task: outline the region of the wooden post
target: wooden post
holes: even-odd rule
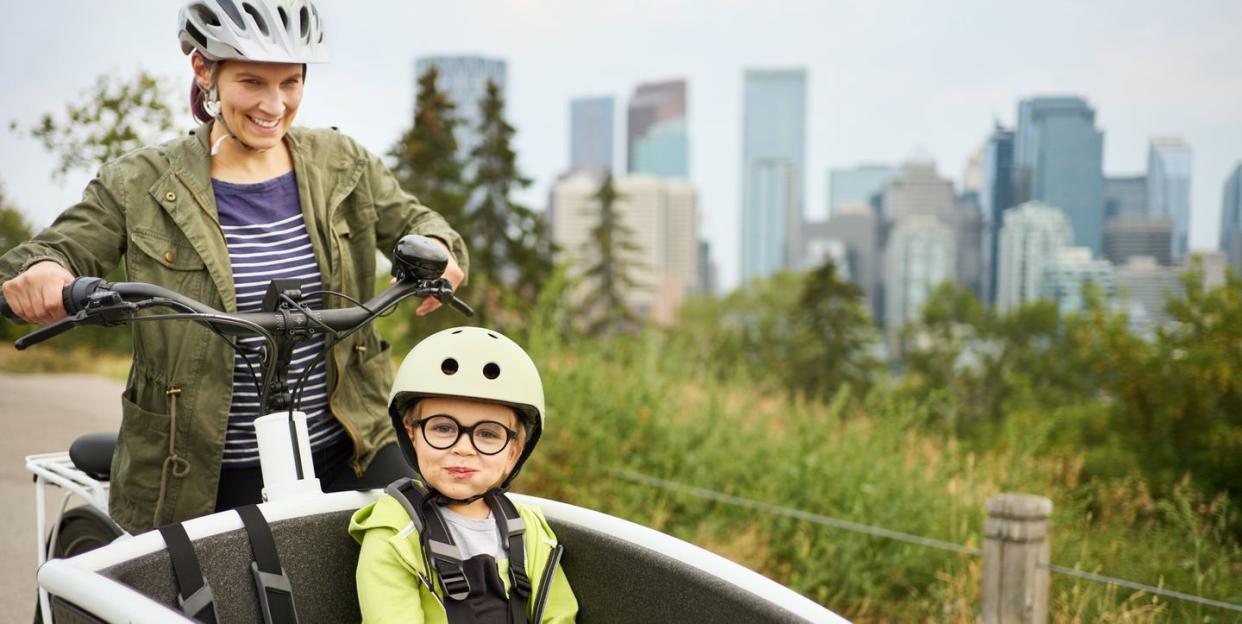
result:
[[[1048,616],[1050,548],[1048,538],[1052,503],[1048,498],[1024,494],[999,494],[987,499],[983,551],[982,624],[1045,624]]]

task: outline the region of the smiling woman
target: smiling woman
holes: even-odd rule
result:
[[[104,165],[78,202],[42,233],[0,257],[2,292],[16,313],[31,322],[50,323],[65,317],[60,290],[77,276],[104,276],[124,260],[128,279],[160,285],[229,312],[259,311],[273,279],[297,280],[302,305],[315,309],[338,306],[346,298],[368,298],[374,291],[376,249],[387,253],[407,233],[429,236],[450,251],[445,276],[455,288],[463,281],[467,256],[461,237],[437,214],[403,191],[379,158],[337,131],[295,127],[307,65],[328,60],[320,11],[308,0],[190,0],[180,10],[177,36],[194,72],[190,106],[202,125],[186,137],[128,153]],[[134,360],[123,402],[124,416],[112,465],[109,513],[127,532],[136,533],[160,525],[260,501],[261,479],[253,421],[261,415],[252,369],[262,345],[219,341],[203,329],[143,324],[133,330]],[[306,412],[315,471],[328,491],[380,486],[410,472],[384,419],[384,397],[392,378],[386,344],[368,327],[328,351],[321,334],[299,343],[291,355],[290,377],[304,379],[298,408]],[[416,313],[431,313],[440,303],[428,298]]]

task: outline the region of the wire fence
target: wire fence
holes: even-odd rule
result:
[[[979,557],[983,555],[980,549],[819,514],[758,501],[653,477],[629,470],[614,469],[610,471],[613,475],[635,483],[779,516],[794,518],[817,524],[931,548]],[[1045,567],[1052,572],[1082,579],[1146,592],[1160,596],[1238,612],[1242,612],[1242,605],[1216,600],[1128,580],[1088,572],[1069,567],[1049,564]]]

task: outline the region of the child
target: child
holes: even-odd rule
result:
[[[538,507],[514,505],[504,494],[541,437],[544,414],[543,386],[534,363],[516,343],[492,330],[463,326],[434,334],[416,345],[400,365],[389,399],[389,410],[401,449],[422,480],[404,479],[390,485],[384,497],[354,514],[348,531],[362,546],[355,577],[363,623],[402,622],[504,622],[574,622],[578,605],[563,571],[557,566],[562,549]]]

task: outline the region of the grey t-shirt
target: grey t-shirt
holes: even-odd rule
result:
[[[490,512],[487,518],[477,519],[467,517],[452,511],[446,507],[442,507],[441,511],[453,539],[459,548],[463,560],[471,558],[477,555],[491,555],[497,562],[508,557],[501,549],[498,528],[493,515]]]

